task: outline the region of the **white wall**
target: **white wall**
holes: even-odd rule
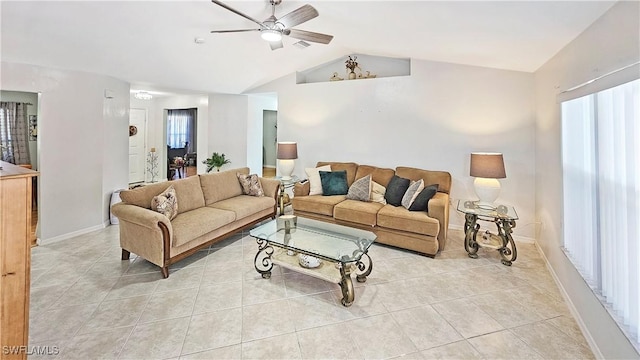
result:
[[[223,170],[248,166],[248,150],[249,144],[248,139],[249,97],[245,95],[235,95],[213,94],[209,96],[209,141],[207,155],[203,160],[210,156],[214,152],[222,153],[232,162],[220,168]],[[250,169],[255,173],[258,169]]]
[[[269,95],[254,95],[248,97],[248,108],[247,147],[247,166],[251,169],[251,173],[256,173],[261,176],[263,164],[263,140],[264,110],[277,110],[277,98],[275,94]]]
[[[543,224],[538,242],[560,283],[576,310],[578,319],[585,326],[587,338],[603,357],[609,359],[622,359],[639,358],[638,354],[561,250],[562,242],[562,217],[563,211],[562,192],[561,124],[560,105],[556,98],[558,93],[640,60],[640,2],[618,2],[603,16],[538,70],[535,75],[537,104],[536,141],[536,218]]]
[[[504,153],[507,178],[502,180],[502,191],[498,201],[515,206],[521,219],[513,234],[530,238],[534,238],[535,115],[534,74],[412,59],[411,76],[305,84],[295,85],[295,73],[253,90],[255,92],[273,92],[278,94],[278,140],[298,141],[298,158],[294,173],[305,178],[304,167],[314,167],[317,161],[348,161],[384,167],[411,166],[424,169],[449,171],[453,178],[452,193],[454,207],[458,199],[474,198],[473,179],[469,175],[469,158],[472,151],[495,151]],[[464,219],[453,207],[451,214],[451,225],[462,226]]]
[[[126,187],[128,178],[128,134],[129,84],[106,76],[80,72],[59,70],[23,64],[1,62],[2,90],[8,90],[40,93],[39,142],[40,149],[39,170],[39,219],[40,239],[45,241],[99,228],[108,220],[109,193],[116,189]],[[114,99],[104,99],[106,89],[113,91]]]
[[[135,99],[132,94],[131,99],[131,108],[147,109],[147,152],[151,147],[155,147],[158,152],[159,164],[158,179],[166,180],[167,169],[166,168],[166,160],[167,156],[166,149],[166,126],[164,116],[165,110],[170,109],[178,109],[197,108],[197,122],[196,126],[197,132],[196,144],[197,148],[192,150],[197,152],[197,174],[204,173],[207,167],[201,163],[207,158],[208,149],[209,117],[208,95],[184,95],[164,97],[158,97],[151,100],[145,100]],[[147,173],[147,181],[151,181],[151,177]]]
[[[29,116],[38,114],[38,94],[29,92],[0,91],[0,97],[1,101],[11,101],[16,102],[29,103],[33,105],[27,106],[27,120],[25,125],[27,130],[29,127],[29,122],[28,118]],[[38,160],[37,162],[38,155],[37,140],[34,141],[30,140],[29,141],[30,160],[33,170],[38,170]]]

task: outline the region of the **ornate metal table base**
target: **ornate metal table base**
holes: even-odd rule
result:
[[[487,244],[477,241],[477,237],[480,226],[477,222],[478,220],[478,215],[466,213],[465,216],[465,223],[464,227],[465,235],[465,248],[470,258],[478,258],[477,252],[479,247],[485,247],[497,249],[500,252],[502,265],[511,266],[512,262],[516,260],[517,256],[517,249],[511,234],[516,225],[515,220],[509,219],[496,218],[492,221],[496,224],[498,233],[497,235],[489,235],[493,238],[494,236],[498,238],[498,245],[492,244]]]
[[[371,274],[373,268],[373,264],[370,256],[365,252],[358,262],[337,262],[334,260],[320,257],[328,264],[337,264],[337,269],[334,269],[330,272],[321,272],[303,268],[296,264],[295,261],[280,261],[274,257],[274,247],[267,241],[257,238],[258,250],[254,259],[254,265],[256,270],[263,278],[267,279],[271,277],[271,273],[274,263],[296,271],[328,281],[336,283],[341,287],[343,297],[340,302],[346,307],[351,306],[355,298],[355,294],[351,274],[355,273],[357,282],[366,282],[367,276]],[[317,254],[308,253],[309,255],[318,257]],[[289,258],[297,259],[297,256]]]

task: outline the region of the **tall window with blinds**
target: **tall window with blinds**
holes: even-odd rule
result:
[[[635,80],[602,91],[563,102],[562,110],[563,206],[564,221],[563,232],[565,252],[635,346],[639,344],[638,326],[640,322],[640,108],[640,80]]]

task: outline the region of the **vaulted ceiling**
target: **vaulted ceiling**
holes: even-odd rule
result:
[[[307,3],[316,8],[321,15],[295,28],[335,35],[330,45],[314,44],[304,50],[291,45],[298,40],[284,37],[284,48],[273,51],[257,32],[222,34],[209,34],[212,29],[254,28],[256,24],[206,0],[194,1],[0,1],[1,23],[1,61],[23,63],[109,75],[132,83],[132,87],[192,93],[216,92],[238,93],[296,71],[300,71],[349,54],[358,53],[439,61],[529,72],[536,70],[611,7],[614,2],[590,1],[344,1],[310,0],[305,2],[284,0],[276,9],[276,16],[281,16]],[[271,14],[268,0],[239,1],[222,1],[259,20],[265,19]],[[195,42],[196,37],[205,40],[201,45]]]

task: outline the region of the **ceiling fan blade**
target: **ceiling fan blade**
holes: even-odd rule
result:
[[[283,43],[280,39],[280,41],[269,42],[269,44],[271,48],[271,50],[276,50],[282,48],[283,48]]]
[[[211,0],[213,3],[218,5],[230,11],[247,19],[256,23],[261,26],[262,29],[264,26],[261,22],[237,10],[217,0]]]
[[[214,33],[226,33],[243,32],[248,32],[257,31],[261,31],[261,29],[240,29],[236,30],[213,30],[209,32]]]
[[[282,34],[290,36],[297,39],[314,42],[318,43],[327,44],[333,39],[333,36],[325,34],[307,31],[294,29],[288,29],[282,32],[284,33]]]
[[[297,25],[301,24],[318,16],[319,14],[315,8],[307,4],[283,16],[276,21],[283,24],[285,28],[291,28]]]

